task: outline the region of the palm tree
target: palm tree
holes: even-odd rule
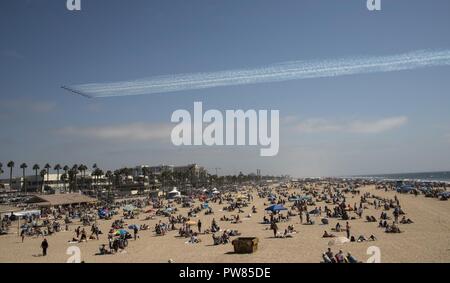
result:
[[[35,177],[36,189],[38,185],[38,171],[40,168],[41,167],[37,164],[34,164],[32,169],[35,171]]]
[[[63,181],[64,187],[64,192],[66,192],[66,183],[68,179],[68,175],[67,173],[63,173],[61,176],[60,180]]]
[[[10,183],[10,189],[12,186],[12,177],[13,169],[15,165],[14,161],[9,161],[7,165],[8,168],[10,168],[10,180],[9,185]]]
[[[77,164],[75,164],[69,172],[69,181],[72,180],[73,185],[69,187],[71,187],[73,188],[68,190],[71,192],[75,190],[76,188],[77,190],[77,175],[79,172],[78,168],[79,168]]]
[[[46,169],[47,173],[47,182],[49,182],[49,170],[51,169],[51,165],[48,163],[43,167]]]
[[[28,167],[26,163],[22,163],[20,166],[20,167],[23,171],[23,184],[22,189],[25,193],[25,195],[27,191],[26,190],[26,180],[25,171],[27,167]]]
[[[82,184],[83,188],[85,187],[86,179],[86,171],[88,168],[86,165],[82,164],[81,163],[78,167],[78,171],[82,174],[82,180],[83,180]]]
[[[108,170],[107,172],[106,170],[105,176],[108,182],[108,201],[110,201],[112,188],[112,181],[114,177],[114,175],[112,171]]]
[[[164,196],[166,192],[166,188],[167,180],[170,180],[172,177],[172,173],[170,171],[166,170],[164,170],[161,174],[162,182],[163,194]]]
[[[96,193],[98,196],[98,182],[100,177],[104,175],[104,172],[100,169],[97,167],[92,174],[94,176],[95,176]]]
[[[65,173],[63,174],[66,174],[66,181],[67,183],[68,177],[69,177],[68,172],[70,168],[66,165],[63,167],[63,169]],[[66,193],[66,184],[65,182],[64,184],[64,189]]]
[[[41,187],[41,193],[44,193],[44,187],[45,179],[45,175],[48,174],[48,171],[44,169],[43,168],[40,172],[40,176],[42,180]]]
[[[59,190],[60,185],[59,187],[60,181],[59,174],[61,169],[61,165],[60,164],[56,164],[54,167],[54,170],[58,171],[57,172],[57,186]]]

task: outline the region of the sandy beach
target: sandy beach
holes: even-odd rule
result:
[[[351,252],[354,257],[364,262],[371,256],[366,254],[369,246],[378,246],[381,251],[381,263],[450,262],[450,202],[408,194],[399,194],[393,191],[376,190],[374,186],[366,186],[360,189],[362,194],[366,192],[382,197],[391,198],[397,196],[407,217],[413,220],[413,224],[398,225],[403,232],[398,234],[385,233],[383,229],[378,227],[378,222],[372,223],[366,222],[365,218],[350,220],[352,234],[356,236],[363,235],[367,237],[374,235],[378,240],[367,242],[353,242],[340,245],[329,246],[330,239],[321,237],[325,230],[329,232],[338,222],[345,227],[345,221],[331,218],[329,225],[320,224],[320,217],[311,216],[316,225],[301,225],[299,217],[291,217],[289,221],[277,224],[282,232],[289,225],[293,225],[297,233],[291,238],[274,238],[269,224],[261,224],[263,216],[270,214],[264,211],[268,204],[267,198],[259,198],[255,189],[252,193],[254,200],[240,215],[243,223],[233,224],[229,221],[219,221],[222,216],[236,215],[238,211],[232,212],[221,211],[223,205],[211,203],[214,214],[205,216],[203,210],[193,220],[201,219],[204,228],[209,228],[214,217],[221,229],[236,229],[245,237],[259,237],[259,250],[252,254],[234,254],[232,243],[214,246],[211,234],[199,235],[201,242],[196,244],[186,243],[190,239],[178,237],[178,231],[169,231],[165,236],[156,236],[153,227],[161,220],[166,221],[167,217],[157,216],[151,220],[144,220],[146,215],[142,212],[137,219],[126,220],[126,226],[133,224],[149,224],[150,230],[140,231],[138,240],[130,239],[128,247],[123,251],[113,255],[96,255],[101,244],[108,244],[107,234],[114,219],[120,219],[121,213],[110,220],[97,220],[101,232],[100,239],[71,245],[68,241],[75,237],[74,229],[81,224],[76,222],[69,225],[69,231],[59,232],[47,237],[49,244],[48,257],[41,256],[40,244],[43,238],[27,237],[23,244],[16,231],[0,237],[0,262],[9,263],[65,263],[71,255],[66,255],[67,247],[76,246],[81,249],[81,260],[87,263],[165,263],[170,259],[177,263],[287,263],[319,263],[322,255],[329,247],[336,253],[341,249],[346,253]],[[373,215],[378,219],[382,210],[371,206],[364,210],[364,215]],[[359,197],[347,194],[347,202],[352,205],[359,201]],[[256,206],[258,212],[249,218],[245,218],[251,211],[252,205]],[[177,214],[187,215],[188,209],[179,207]],[[345,236],[345,232],[334,233],[338,236]],[[324,206],[324,203],[316,203],[316,206]],[[201,204],[197,199],[195,205]],[[18,226],[13,224],[11,230]],[[291,205],[286,202],[286,208]],[[288,191],[295,192],[295,188]],[[91,227],[87,226],[86,231]]]

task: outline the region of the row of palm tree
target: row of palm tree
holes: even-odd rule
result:
[[[260,180],[261,176],[257,176],[253,174],[246,175],[241,172],[237,175],[220,176],[209,174],[205,171],[196,172],[194,166],[185,171],[174,172],[169,170],[164,170],[157,178],[150,169],[144,166],[143,171],[144,176],[151,183],[156,183],[158,180],[162,185],[163,190],[168,187],[175,186],[184,186],[188,184],[194,187],[207,185],[214,186],[221,186],[225,184],[237,184],[250,181],[255,181]],[[82,188],[86,188],[86,172],[89,168],[83,164],[75,164],[71,167],[64,165],[56,164],[52,169],[57,172],[58,188],[60,180],[64,185],[64,191],[67,191],[67,184],[69,184],[69,192],[73,192],[79,190],[78,177],[80,175],[82,183],[80,184]],[[109,187],[120,186],[125,178],[133,174],[133,169],[128,167],[118,169],[113,172],[109,170],[105,173],[95,164],[93,164],[91,176],[94,177],[94,185],[99,186],[99,180],[103,175],[106,179]],[[48,163],[41,169],[39,164],[34,164],[32,168],[35,174],[36,183],[39,175],[42,180],[40,189],[42,193],[44,189],[45,176],[49,183],[49,176],[52,166]],[[20,167],[22,171],[23,178],[22,191],[27,193],[26,170],[29,166],[25,163],[21,163]],[[14,161],[10,161],[6,164],[9,169],[9,175],[10,187],[12,184],[13,169],[15,166]],[[0,161],[0,175],[4,173],[3,169],[3,165]],[[273,178],[273,176],[265,176],[261,178]],[[62,169],[64,174],[60,174]]]
[[[88,168],[85,164],[78,165],[74,164],[72,168],[66,165],[62,167],[60,164],[56,164],[52,169],[57,172],[58,187],[61,180],[64,184],[64,190],[67,191],[67,182],[71,183],[72,182],[70,191],[74,191],[78,188],[77,179],[77,175],[81,173],[84,183]],[[34,164],[32,168],[35,174],[35,181],[37,182],[39,175],[42,180],[40,189],[42,193],[44,189],[45,177],[47,178],[47,182],[49,182],[49,177],[50,171],[53,167],[48,163],[41,169],[40,164]],[[25,163],[23,163],[19,166],[22,171],[22,175],[23,179],[22,186],[22,191],[27,193],[26,170],[29,166]],[[6,164],[9,169],[9,183],[10,187],[12,186],[13,174],[13,170],[15,167],[15,161],[10,161]],[[102,170],[98,167],[96,163],[92,166],[94,170],[92,174],[96,179],[96,183],[98,183],[98,179],[104,174]],[[0,161],[0,176],[4,173],[3,169],[3,165]],[[65,173],[61,174],[60,173],[62,169]],[[113,174],[109,171],[110,175]]]

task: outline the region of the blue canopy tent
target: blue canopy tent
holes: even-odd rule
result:
[[[286,210],[288,209],[284,207],[284,206],[277,204],[269,206],[264,210],[268,211],[275,212]]]

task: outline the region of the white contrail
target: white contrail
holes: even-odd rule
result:
[[[304,61],[292,61],[270,65],[263,67],[203,73],[178,74],[152,77],[138,80],[107,83],[96,83],[67,86],[63,86],[63,88],[74,93],[90,98],[150,94],[210,88],[224,86],[228,86],[304,79],[311,78],[331,77],[347,75],[408,70],[427,67],[450,65],[450,50],[430,51],[424,50],[395,55],[347,58],[328,60]]]

